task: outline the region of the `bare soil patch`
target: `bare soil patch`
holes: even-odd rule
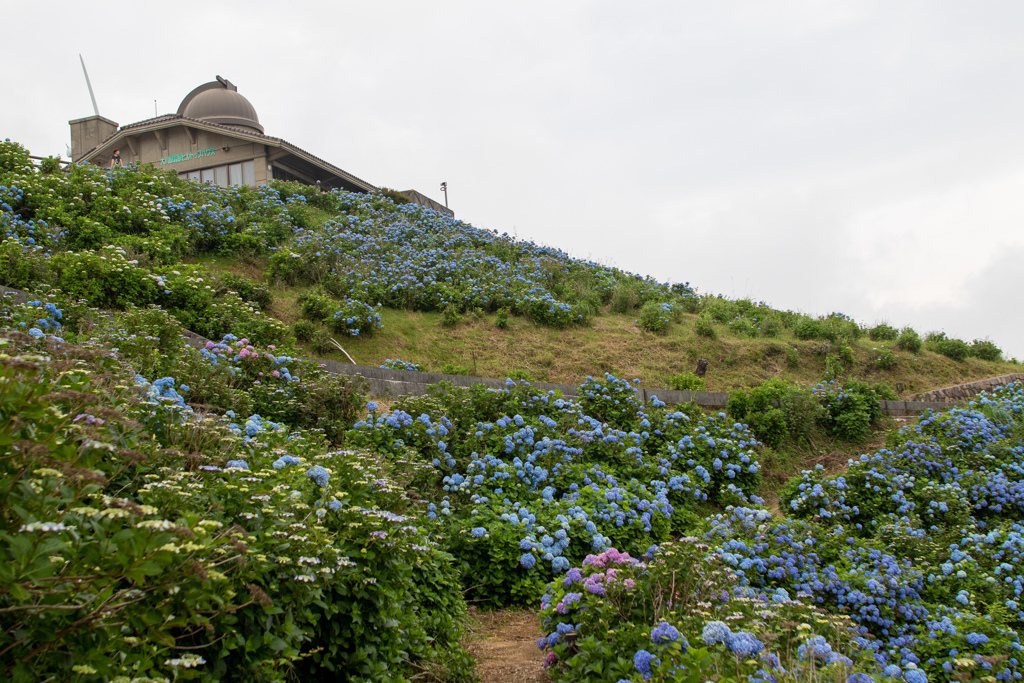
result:
[[[477,662],[477,669],[483,683],[547,683],[551,680],[543,666],[546,655],[537,648],[536,641],[542,635],[537,612],[527,610],[501,610],[489,612],[476,612],[471,608],[472,623],[467,645]]]

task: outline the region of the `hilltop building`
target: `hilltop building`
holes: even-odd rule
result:
[[[266,135],[253,106],[230,81],[217,75],[216,80],[196,87],[183,99],[176,112],[122,126],[100,115],[71,120],[72,162],[107,165],[114,149],[118,149],[123,163],[153,164],[157,168],[175,171],[181,177],[226,187],[237,185],[258,186],[277,179],[317,185],[325,190],[338,189],[366,193],[379,188],[282,139]],[[401,192],[414,203],[450,215],[455,215],[443,205],[414,190]]]

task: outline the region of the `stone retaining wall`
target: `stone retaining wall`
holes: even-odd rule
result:
[[[914,399],[924,401],[955,402],[966,400],[984,391],[992,391],[1008,384],[1016,382],[1024,382],[1024,373],[1015,373],[935,390],[918,395]]]

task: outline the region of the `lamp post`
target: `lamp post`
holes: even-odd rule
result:
[[[445,207],[448,208],[447,187],[447,182],[443,181],[442,182],[440,188],[443,192],[445,197]]]

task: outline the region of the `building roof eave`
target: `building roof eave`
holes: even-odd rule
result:
[[[367,192],[377,191],[377,187],[337,167],[314,155],[283,140],[278,140],[279,144],[272,146],[277,146],[286,151],[331,174],[336,176],[357,187]]]

